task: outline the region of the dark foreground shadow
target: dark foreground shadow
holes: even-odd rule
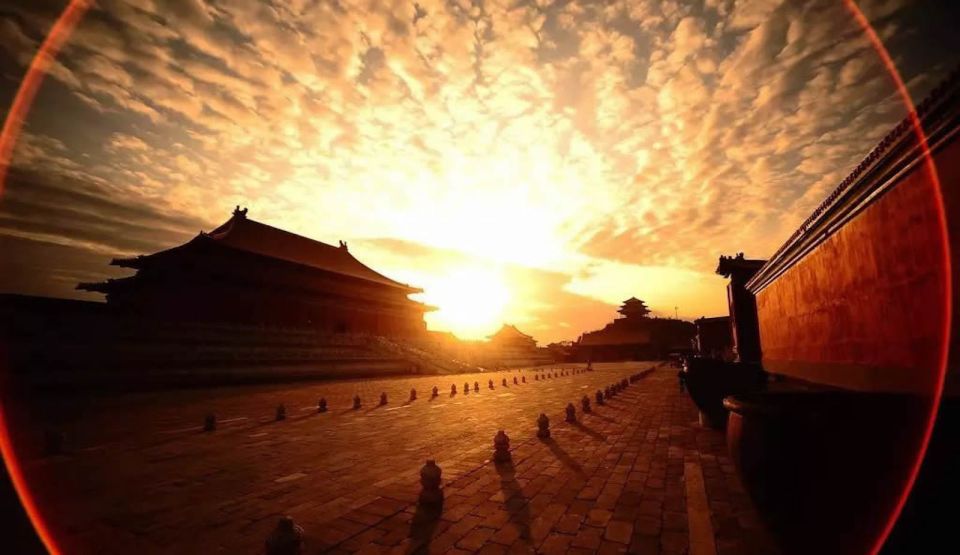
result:
[[[582,466],[578,463],[563,449],[559,445],[553,438],[540,440],[551,450],[555,457],[575,472],[579,476],[586,477],[586,474]]]
[[[416,553],[429,553],[429,546],[439,522],[442,511],[442,503],[440,507],[429,508],[419,505],[411,523],[408,536],[411,541],[406,552],[409,555]]]
[[[496,465],[496,470],[500,477],[501,487],[504,499],[504,505],[509,515],[509,522],[518,529],[520,539],[525,543],[529,544],[531,539],[530,528],[531,518],[529,510],[529,500],[525,497],[519,484],[516,480],[516,472],[512,463],[501,463]]]
[[[606,436],[590,428],[579,421],[572,423],[574,427],[593,438],[599,441],[606,443],[607,439]]]
[[[615,420],[614,419],[604,415],[598,413],[597,409],[594,409],[590,416],[593,418],[597,418],[610,422],[615,422]]]

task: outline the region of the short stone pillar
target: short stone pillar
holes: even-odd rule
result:
[[[477,381],[475,381],[474,386],[474,392],[479,392],[480,390],[479,382]]]
[[[591,406],[589,397],[586,395],[584,395],[581,400],[582,411],[585,413],[590,413],[591,411]]]
[[[280,519],[274,529],[265,541],[265,555],[299,555],[303,553],[303,529],[295,523],[291,517],[285,516]]]
[[[318,412],[320,413],[327,412],[328,408],[327,406],[327,402],[325,398],[320,398],[318,402]]]
[[[494,384],[492,379],[489,379],[488,382],[488,388],[492,390],[495,388]]]
[[[508,385],[507,382],[506,378],[503,378],[502,381],[502,386],[505,387]]]
[[[275,416],[275,421],[280,421],[285,420],[286,416],[286,410],[285,405],[281,403],[276,407]]]
[[[465,382],[463,390],[464,392],[464,394],[469,394],[470,389],[469,384],[468,382]]]
[[[535,381],[539,381],[539,374],[535,374]]]
[[[417,397],[416,389],[414,388],[413,387],[410,391],[410,394],[409,401],[415,401]]]
[[[577,423],[575,406],[569,402],[565,410],[566,414],[566,421],[570,423]]]
[[[511,461],[511,456],[509,448],[509,439],[503,430],[499,430],[494,439],[494,459],[495,463],[507,463]]]
[[[426,461],[420,472],[420,478],[422,489],[418,499],[418,505],[431,509],[436,509],[442,506],[444,498],[441,486],[442,480],[442,470],[433,459]]]
[[[455,395],[457,392],[457,388],[455,384],[452,384],[451,387],[450,393],[451,395]]]
[[[527,377],[523,376],[521,378],[522,383],[526,384],[526,378]]]
[[[204,416],[203,432],[212,432],[216,430],[217,426],[217,421],[215,413],[209,413]]]
[[[64,433],[59,430],[47,429],[44,433],[44,454],[48,456],[63,454]]]
[[[433,398],[438,397],[438,387],[436,386],[435,385],[432,389],[432,396]]]
[[[604,395],[602,391],[601,390],[597,390],[595,396],[595,400],[597,404],[598,405],[602,406],[604,403]]]
[[[545,413],[541,413],[537,420],[538,431],[537,432],[537,437],[541,439],[549,439],[551,435],[549,427],[549,419]]]
[[[352,409],[357,410],[361,408],[361,400],[359,396],[360,395],[355,395],[353,399],[353,405]]]
[[[621,388],[624,389],[628,387],[629,385],[629,383],[627,379],[622,379],[621,382]]]
[[[382,392],[380,396],[379,406],[380,405],[381,406],[386,405],[388,401],[386,392]]]
[[[607,386],[604,391],[604,395],[606,399],[608,399],[612,397],[612,388],[609,386]]]
[[[513,378],[513,383],[514,385],[518,385],[519,384],[518,379],[515,375]]]

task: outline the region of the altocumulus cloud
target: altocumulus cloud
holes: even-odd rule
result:
[[[663,313],[697,316],[724,312],[723,286],[711,272],[718,253],[740,251],[759,257],[769,254],[904,112],[876,55],[838,0],[737,2],[729,1],[305,1],[98,0],[54,66],[31,114],[0,211],[0,233],[18,247],[11,268],[48,268],[52,276],[91,276],[109,255],[156,250],[217,224],[234,204],[251,205],[257,218],[321,239],[356,238],[366,261],[412,278],[425,277],[424,255],[447,261],[452,251],[477,263],[493,260],[542,284],[515,316],[547,339],[568,338],[597,322],[603,307],[635,293]],[[960,46],[940,3],[872,0],[859,3],[890,50],[916,98],[951,70]],[[7,101],[63,2],[40,1],[1,9],[0,42],[3,98]],[[65,277],[30,292],[73,294]],[[51,249],[71,249],[72,256],[50,256]],[[7,279],[5,291],[22,286]]]

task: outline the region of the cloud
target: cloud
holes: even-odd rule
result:
[[[235,204],[250,205],[255,217],[312,237],[376,238],[376,259],[401,272],[421,266],[444,273],[438,252],[461,254],[464,267],[490,261],[519,291],[523,282],[541,280],[552,297],[528,290],[512,317],[551,338],[550,321],[566,322],[563,333],[574,336],[620,298],[636,295],[668,314],[674,305],[699,316],[722,312],[722,286],[710,278],[718,255],[742,250],[761,258],[772,251],[904,113],[874,52],[839,1],[282,1],[178,2],[102,0],[79,26],[40,94],[14,165],[38,188],[13,185],[1,205],[4,234],[87,249],[90,253],[167,247],[201,227],[218,224]],[[901,69],[916,95],[930,89],[949,68],[960,39],[922,3],[875,1],[861,3],[903,65]],[[11,89],[54,18],[59,4],[47,1],[11,9],[1,26],[5,86]],[[438,280],[425,269],[410,275],[424,283]],[[434,254],[407,252],[413,244]],[[82,196],[63,204],[69,190]],[[393,237],[393,255],[381,238]]]

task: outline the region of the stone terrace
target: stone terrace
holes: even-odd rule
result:
[[[32,486],[67,553],[258,553],[279,516],[290,515],[305,529],[308,553],[466,553],[470,552],[763,554],[776,552],[761,529],[727,455],[722,433],[699,427],[694,405],[679,390],[675,370],[661,366],[601,406],[595,405],[594,392],[656,363],[597,364],[594,373],[565,368],[566,376],[537,380],[533,369],[512,372],[157,393],[82,400],[53,399],[32,407],[27,415],[35,425],[16,428]],[[420,466],[431,457],[443,468],[444,508],[438,520],[416,510]],[[40,457],[36,450],[43,425],[65,431],[65,455]],[[493,465],[493,436],[499,428],[511,436],[512,465]],[[542,411],[551,418],[551,440],[536,439],[536,416]],[[201,432],[202,417],[210,410],[218,414],[218,430]],[[569,401],[577,405],[577,424],[564,422],[563,410]],[[593,413],[582,414],[579,398],[589,394]],[[330,411],[318,415],[315,404],[321,395],[327,399]],[[284,402],[288,418],[276,422],[273,411]],[[354,394],[363,397],[359,411],[350,408]],[[388,394],[388,404],[377,406],[380,391]],[[435,400],[428,393],[433,384],[441,391]],[[410,388],[417,388],[417,400],[409,402]]]

